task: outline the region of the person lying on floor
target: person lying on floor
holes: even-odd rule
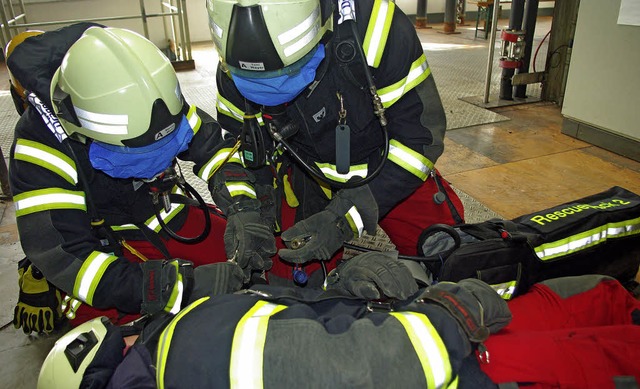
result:
[[[497,388],[497,383],[524,382],[543,387],[613,388],[615,376],[639,376],[633,361],[638,361],[640,328],[636,325],[640,311],[640,305],[616,280],[601,276],[566,277],[538,283],[531,291],[510,301],[514,316],[513,322],[507,304],[486,284],[474,278],[453,283],[444,282],[420,290],[406,267],[396,258],[373,252],[360,255],[344,263],[329,277],[325,291],[287,288],[264,285],[232,294],[198,297],[204,293],[196,285],[191,304],[175,316],[165,315],[145,318],[128,326],[115,327],[104,319],[95,319],[72,330],[58,341],[43,364],[38,388],[195,387],[264,387],[268,388],[307,387]],[[613,335],[622,330],[629,341],[629,347],[620,347],[617,358],[600,351],[606,342],[605,334]],[[585,370],[587,377],[578,377],[572,382],[554,374],[566,368],[564,376],[569,377],[590,363],[589,357],[600,363],[599,369]],[[234,283],[232,264],[221,267],[220,279]],[[597,339],[589,334],[604,334]]]

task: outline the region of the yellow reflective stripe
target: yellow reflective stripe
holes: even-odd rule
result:
[[[122,224],[124,225],[115,226],[111,226],[111,229],[115,231],[134,230],[139,228],[133,224]]]
[[[156,359],[156,381],[159,389],[164,389],[164,377],[166,369],[168,355],[172,338],[176,327],[179,321],[192,310],[209,299],[211,297],[204,297],[195,301],[176,315],[163,331],[160,337]]]
[[[492,289],[494,289],[504,300],[508,300],[512,297],[514,292],[517,285],[517,281],[515,280],[510,281],[498,284],[494,284],[490,285]]]
[[[15,159],[31,163],[49,170],[57,174],[70,183],[74,185],[78,184],[78,176],[75,162],[65,154],[51,147],[45,145],[41,143],[24,139],[17,139],[14,155]]]
[[[586,249],[605,242],[609,239],[625,237],[633,235],[640,234],[640,218],[637,218],[619,222],[609,223],[563,239],[552,242],[545,243],[535,248],[535,252],[540,259],[545,261]]]
[[[347,182],[350,178],[358,176],[363,178],[367,176],[368,172],[368,165],[366,164],[352,165],[349,172],[345,174],[338,173],[336,166],[328,163],[320,163],[316,162],[317,167],[318,166],[325,176],[338,182]]]
[[[402,324],[405,329],[421,363],[427,384],[427,388],[440,388],[447,384],[451,381],[452,375],[448,354],[445,345],[426,315],[420,313],[410,312],[391,312],[390,314],[394,317]]]
[[[240,320],[237,325],[234,334],[232,345],[230,363],[230,388],[259,388],[263,387],[263,355],[268,326],[268,322],[271,316],[287,308],[286,306],[271,303],[264,301],[258,301]]]
[[[242,195],[246,196],[253,199],[257,198],[256,192],[253,186],[245,182],[241,182],[235,181],[237,182],[226,182],[225,185],[227,189],[232,197]]]
[[[459,376],[456,375],[453,379],[449,384],[447,387],[449,389],[457,389],[459,381]]]
[[[434,168],[434,164],[423,155],[415,151],[392,138],[389,143],[389,148],[388,159],[416,176],[423,181],[425,182],[430,172]]]
[[[363,44],[363,48],[366,56],[368,65],[377,68],[379,65],[387,40],[395,8],[395,2],[387,0],[376,0],[374,5],[365,36]]]
[[[198,172],[198,177],[206,181],[210,179],[213,173],[218,170],[225,160],[228,162],[242,164],[240,153],[236,151],[230,156],[229,156],[234,148],[223,148],[216,153]]]
[[[355,206],[352,206],[348,211],[345,216],[350,226],[356,237],[361,237],[363,233],[364,229],[364,225],[360,214]]]
[[[160,211],[160,216],[162,220],[163,220],[165,224],[174,218],[185,206],[184,204],[179,204],[171,203],[171,207],[168,213],[164,209]],[[160,231],[161,227],[160,223],[155,214],[144,223],[151,229],[156,232]]]
[[[392,105],[405,94],[427,78],[430,73],[430,69],[428,66],[425,55],[423,53],[417,60],[413,62],[410,71],[406,77],[391,85],[377,90],[384,107],[387,108]]]
[[[244,112],[230,102],[219,93],[217,95],[217,101],[216,106],[219,112],[240,122],[244,121],[243,120]]]
[[[194,134],[196,134],[200,128],[202,121],[198,114],[197,113],[196,107],[195,105],[191,105],[189,110],[186,116],[187,119],[191,128],[192,128]]]
[[[18,217],[33,213],[56,209],[74,209],[86,211],[85,197],[84,192],[67,190],[60,188],[48,188],[20,193],[14,197],[14,204],[16,216]]]
[[[73,293],[76,297],[90,305],[93,305],[93,297],[100,281],[108,266],[115,261],[119,257],[94,250],[84,261],[76,277]]]
[[[173,261],[168,264],[174,267],[176,272],[177,276],[176,284],[172,290],[164,310],[170,313],[175,315],[179,312],[183,296],[184,289],[183,280],[182,274],[180,274],[177,261]]]

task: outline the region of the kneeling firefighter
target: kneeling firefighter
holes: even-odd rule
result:
[[[268,275],[270,283],[318,283],[323,277],[307,277],[327,261],[329,269],[335,266],[336,254],[346,241],[360,237],[365,231],[374,236],[378,223],[403,255],[416,255],[418,235],[427,227],[436,223],[456,224],[463,221],[462,204],[447,182],[438,175],[434,165],[443,150],[446,118],[433,76],[414,28],[408,17],[389,0],[338,1],[334,0],[207,0],[207,7],[213,41],[220,57],[216,78],[218,91],[217,118],[227,135],[217,149],[220,158],[229,160],[210,180],[214,200],[229,217],[225,242],[228,258],[259,263],[272,260],[259,255],[264,238],[241,226],[247,223],[266,224],[276,233],[279,252]],[[201,178],[209,179],[212,170],[200,170]]]
[[[178,309],[191,285],[192,266],[226,260],[222,237],[226,222],[218,210],[206,204],[180,174],[177,158],[194,162],[196,172],[213,159],[212,145],[221,142],[221,129],[209,115],[184,101],[173,65],[152,42],[131,31],[88,23],[80,23],[49,32],[32,34],[13,47],[7,61],[19,114],[10,155],[10,181],[15,203],[18,231],[26,257],[19,265],[20,294],[13,323],[27,332],[51,332],[64,314],[78,322],[103,314],[115,320],[126,314]]]
[[[506,304],[489,286],[478,280],[464,280],[458,283],[445,283],[419,290],[403,263],[384,254],[371,252],[357,256],[339,266],[329,279],[326,290],[260,285],[237,293],[199,298],[173,318],[169,315],[157,315],[127,326],[117,327],[104,320],[95,319],[76,328],[58,340],[43,364],[38,381],[38,389],[63,388],[151,388],[290,388],[303,386],[317,388],[390,388],[455,388],[463,378],[461,368],[464,359],[472,356],[478,345],[509,322],[510,314]]]

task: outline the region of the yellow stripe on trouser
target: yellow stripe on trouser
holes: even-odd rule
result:
[[[263,354],[269,320],[271,316],[287,308],[286,306],[274,304],[264,301],[259,301],[242,317],[237,326],[234,335],[231,352],[230,365],[230,388],[259,388],[263,387]]]
[[[427,384],[427,388],[431,389],[447,387],[451,380],[452,374],[447,350],[441,338],[429,320],[426,315],[413,312],[392,312],[391,314],[402,324],[405,329],[421,363]]]

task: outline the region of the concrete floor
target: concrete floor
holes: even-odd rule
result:
[[[463,97],[483,95],[488,41],[474,37],[474,26],[459,26],[456,35],[443,34],[442,25],[432,25],[432,29],[418,30],[444,103],[449,124],[445,144],[445,153],[438,162],[438,168],[459,192],[465,203],[468,222],[475,222],[498,216],[508,219],[596,193],[617,184],[640,194],[640,163],[625,158],[561,134],[562,116],[559,107],[551,103],[540,102],[486,110],[461,101]],[[13,202],[0,200],[0,309],[0,373],[0,388],[34,388],[41,363],[57,336],[26,336],[10,324],[17,295],[17,262],[23,255],[16,229]],[[185,97],[207,111],[214,112],[215,88],[213,82],[216,57],[210,44],[195,44],[193,54],[197,69],[179,73]],[[550,26],[550,18],[541,18],[536,33],[538,44]],[[2,121],[11,128],[17,117],[12,107],[2,112]],[[0,131],[4,155],[8,158],[11,133]],[[0,67],[0,88],[8,85],[3,63]],[[494,68],[492,92],[498,88],[499,70]],[[534,102],[539,93],[539,86],[530,86],[529,94]],[[538,68],[543,68],[545,48],[541,48]],[[506,26],[507,20],[500,20],[500,27]]]

